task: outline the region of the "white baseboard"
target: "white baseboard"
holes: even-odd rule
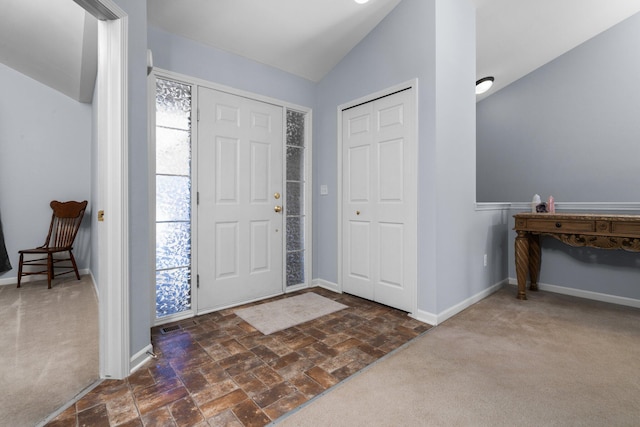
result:
[[[508,279],[505,279],[452,307],[438,314],[434,314],[429,312],[418,309],[416,311],[411,317],[417,320],[434,326],[439,324],[491,294],[495,292],[508,283]],[[322,279],[314,279],[312,284],[338,293],[342,293],[339,285]]]
[[[418,310],[415,317],[418,320],[429,324],[435,326],[443,322],[490,295],[502,288],[502,287],[508,283],[507,278],[489,287],[459,303],[441,312],[437,315],[426,311]]]
[[[148,352],[153,353],[153,347],[151,343],[145,347],[141,350],[132,356],[130,360],[130,366],[132,367],[129,374],[133,373],[138,369],[145,363],[150,360],[151,360],[152,356]]]
[[[41,275],[27,276],[21,280],[21,283],[29,283],[27,282],[46,280],[46,274]],[[17,276],[5,278],[0,279],[0,286],[7,285],[17,285]],[[82,275],[90,274],[90,269],[79,269],[79,274]],[[97,283],[93,279],[94,284]]]
[[[631,298],[623,297],[607,294],[595,292],[572,288],[542,283],[538,283],[538,287],[540,290],[577,297],[604,302],[637,308],[640,308],[640,300]],[[517,286],[517,279],[510,277],[508,280],[510,285]]]
[[[316,286],[338,293],[342,293],[342,290],[341,290],[339,285],[335,283],[330,282],[323,279],[313,279],[312,283],[314,287],[315,286]]]
[[[438,324],[438,316],[435,314],[425,311],[418,309],[417,309],[415,314],[412,317],[417,320],[421,322],[426,323],[430,325],[435,326]]]
[[[96,281],[92,271],[89,270],[88,273],[90,275],[95,292],[98,299],[99,301],[100,295],[98,286],[97,281]]]

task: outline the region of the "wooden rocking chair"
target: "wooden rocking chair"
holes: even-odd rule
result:
[[[87,206],[87,201],[80,202],[72,201],[66,202],[52,201],[50,205],[53,211],[49,231],[44,244],[36,248],[18,251],[20,255],[17,287],[20,288],[22,276],[47,274],[48,288],[51,289],[51,281],[57,276],[75,272],[76,278],[80,280],[78,269],[72,251],[72,247]],[[59,266],[66,270],[54,274],[54,265],[65,261],[70,261],[71,265]],[[23,272],[23,266],[38,266],[46,268],[36,271]],[[41,256],[38,259],[24,260],[24,254]],[[54,257],[54,254],[68,253],[68,257]]]

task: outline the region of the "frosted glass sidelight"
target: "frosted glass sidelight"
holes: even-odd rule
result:
[[[306,114],[288,109],[287,113],[286,138],[286,187],[287,191],[285,208],[286,216],[286,266],[287,286],[293,286],[305,283],[305,263],[304,259],[305,235],[304,219],[305,209],[305,158],[306,154],[305,143],[305,124]]]
[[[296,147],[287,147],[286,152],[287,172],[286,177],[287,181],[304,181],[304,149]]]
[[[156,221],[160,222],[167,221],[188,221],[190,218],[190,178],[181,176],[174,176],[156,175]]]
[[[190,148],[190,133],[189,131],[158,127],[156,129],[156,174],[189,176],[191,155]]]
[[[156,271],[156,315],[158,318],[188,310],[191,308],[190,268],[177,268],[179,269],[164,270]]]
[[[190,120],[191,112],[191,86],[163,79],[156,79],[156,124],[160,126],[185,130],[190,130],[191,126]]]
[[[286,143],[287,145],[303,147],[305,146],[305,113],[288,110],[287,113],[287,139]]]
[[[295,215],[302,215],[303,213],[302,206],[303,208],[303,184],[295,182],[288,182],[287,185],[286,212],[288,216]]]
[[[287,286],[292,286],[304,283],[305,282],[304,271],[304,251],[297,252],[287,252]]]
[[[189,222],[170,222],[166,223],[156,223],[156,270],[180,267],[187,267],[190,265],[191,247],[191,231]]]
[[[287,251],[296,251],[304,249],[304,217],[287,217],[286,231],[287,241]]]
[[[163,79],[156,79],[156,139],[155,143],[156,175],[155,181],[156,191],[156,318],[164,317],[191,309],[191,284],[190,280],[191,268],[191,115],[192,111],[191,86]]]

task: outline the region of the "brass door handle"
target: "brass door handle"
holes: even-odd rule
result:
[[[358,209],[356,212],[356,215],[360,215],[360,211]]]
[[[274,210],[276,213],[280,213],[282,211],[282,207],[278,205],[277,204],[274,208]]]

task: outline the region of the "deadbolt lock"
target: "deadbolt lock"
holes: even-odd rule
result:
[[[279,192],[275,192],[277,193],[274,193],[274,197],[277,201],[281,196]]]
[[[97,215],[97,219],[99,222],[103,222],[104,220],[104,210],[99,210]]]

